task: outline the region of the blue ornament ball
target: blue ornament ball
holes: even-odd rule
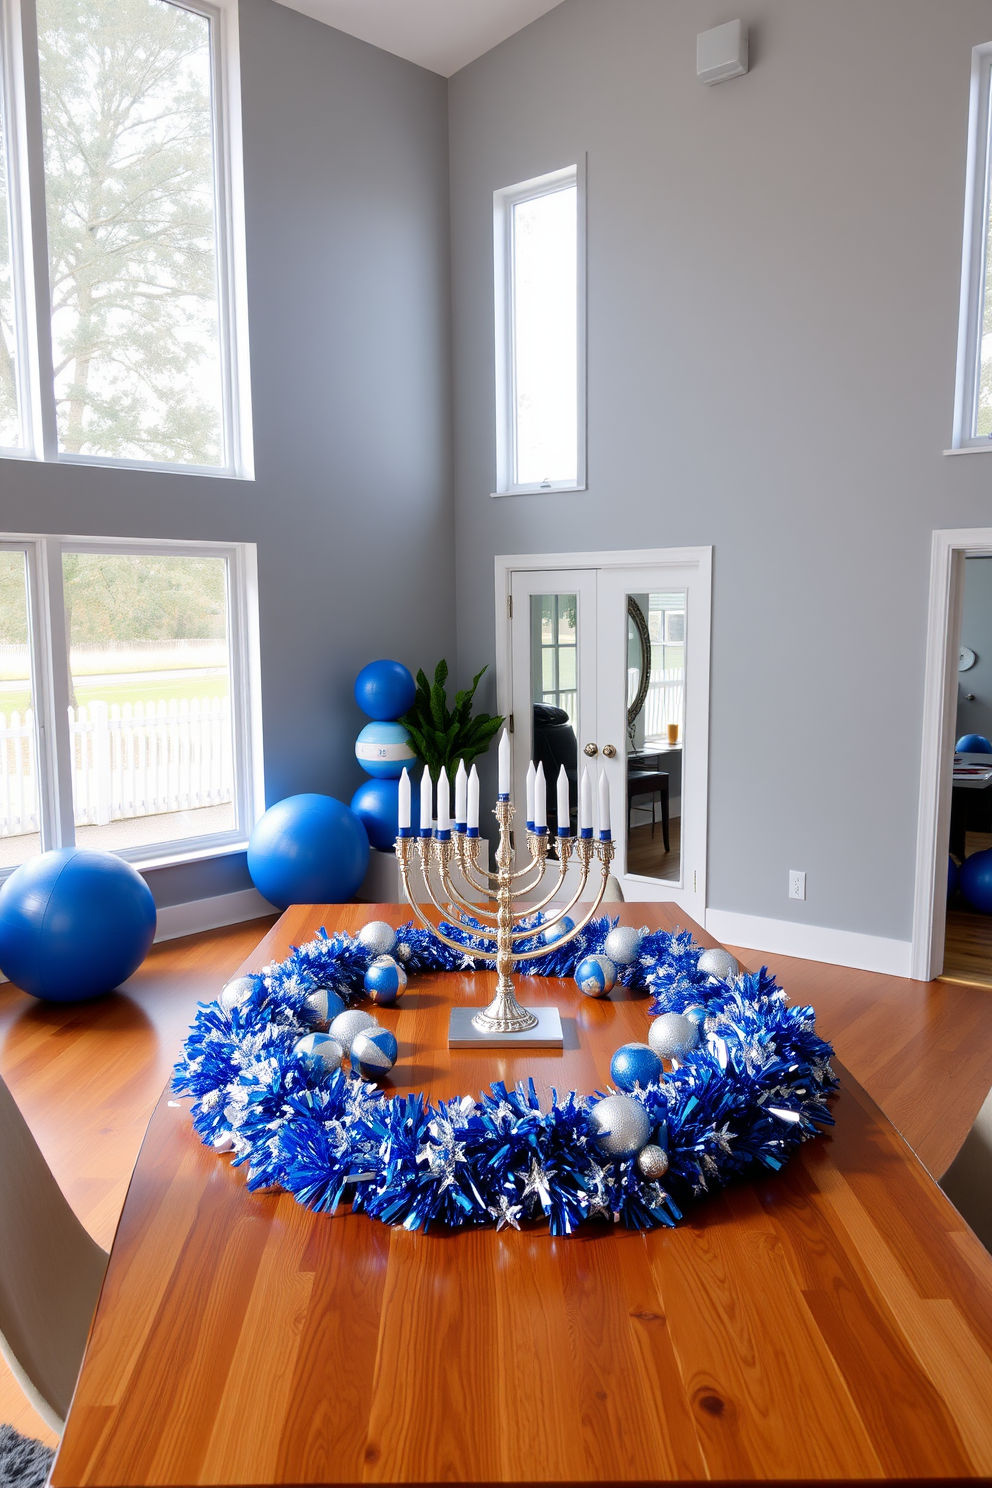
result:
[[[357,738],[355,748],[356,758],[366,773],[376,778],[399,780],[404,768],[412,768],[417,756],[411,746],[409,733],[400,723],[388,722],[371,722],[363,728]]]
[[[620,1158],[631,1157],[647,1144],[651,1131],[651,1124],[647,1111],[635,1098],[625,1094],[615,1094],[600,1099],[592,1108],[590,1114],[597,1144],[609,1157]]]
[[[593,954],[583,958],[579,963],[574,974],[574,979],[579,988],[586,996],[597,998],[607,995],[616,984],[616,966],[606,955]]]
[[[394,927],[387,922],[381,921],[369,921],[357,933],[357,940],[375,956],[391,955],[396,945],[397,933]]]
[[[347,1005],[342,997],[332,989],[321,987],[317,987],[305,999],[306,1006],[319,1023],[327,1024],[334,1020],[341,1012],[345,1011]]]
[[[540,933],[540,939],[545,945],[552,947],[575,928],[575,923],[569,916],[565,915],[556,923],[543,928]]]
[[[247,1001],[254,990],[255,980],[250,976],[241,976],[230,981],[222,988],[219,998],[221,1005],[229,1011]]]
[[[364,990],[374,1004],[381,1006],[393,1005],[404,993],[407,983],[406,971],[390,955],[382,955],[373,960],[368,967],[364,979]]]
[[[953,858],[949,856],[948,865],[947,898],[951,899],[958,887],[959,879],[959,870],[958,866]]]
[[[255,827],[250,838],[247,857],[249,873],[260,893],[281,910],[295,903],[347,902],[354,896],[366,873],[369,856],[368,836],[360,819],[343,803],[329,796],[308,793],[288,797],[269,808]]]
[[[340,1042],[327,1034],[317,1032],[301,1037],[294,1046],[294,1052],[324,1066],[325,1069],[333,1070],[340,1068],[345,1053]]]
[[[380,660],[369,663],[359,673],[356,679],[354,691],[357,704],[367,716],[375,720],[384,721],[394,720],[412,708],[416,695],[416,684],[410,671],[399,662],[391,660]]]
[[[395,779],[382,779],[376,778],[364,782],[356,791],[351,800],[351,808],[363,823],[371,846],[383,852],[393,852],[398,830],[398,799],[399,781]],[[419,793],[415,789],[411,794],[411,820],[414,831],[419,827]]]
[[[961,866],[959,876],[959,886],[962,893],[971,906],[982,913],[992,914],[992,849],[987,849],[973,854],[966,858]]]
[[[664,1074],[661,1060],[648,1044],[633,1042],[621,1046],[614,1055],[611,1062],[611,1082],[622,1091],[631,1091],[637,1086],[643,1087],[660,1082]]]
[[[957,742],[954,750],[958,753],[973,753],[992,754],[992,743],[987,737],[973,733],[964,735]]]
[[[73,847],[43,853],[18,867],[0,888],[0,968],[12,983],[36,998],[60,1002],[76,1002],[108,992],[127,979],[140,966],[152,944],[156,927],[156,911],[151,892],[141,875],[129,864],[113,854]]]
[[[394,1067],[398,1052],[397,1040],[391,1030],[376,1026],[357,1033],[352,1044],[350,1054],[353,1071],[368,1079],[382,1076]]]

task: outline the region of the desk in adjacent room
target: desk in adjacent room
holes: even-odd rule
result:
[[[128,1194],[75,1398],[51,1480],[55,1488],[276,1484],[610,1484],[702,1479],[957,1481],[992,1475],[992,1262],[899,1135],[856,1082],[843,1073],[833,1133],[805,1145],[781,1174],[740,1183],[698,1204],[680,1229],[635,1233],[595,1221],[573,1238],[553,1239],[542,1224],[516,1231],[409,1234],[352,1214],[314,1215],[283,1194],[249,1194],[242,1170],[198,1144],[185,1103],[163,1096],[150,1125]],[[533,1075],[540,1091],[604,1088],[616,1046],[647,1035],[647,1000],[618,989],[606,1003],[585,1000],[571,982],[527,979],[524,1001],[558,1004],[567,1030],[565,1052],[448,1051],[444,1035],[450,1002],[489,1001],[491,974],[413,980],[401,1006],[376,1013],[401,1042],[392,1088],[442,1098]],[[257,969],[325,926],[355,930],[367,918],[407,919],[396,905],[300,907],[286,912],[243,969]],[[672,905],[617,905],[626,924],[691,928],[705,945],[715,943]]]

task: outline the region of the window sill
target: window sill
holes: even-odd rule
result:
[[[501,499],[506,497],[565,494],[584,491],[588,489],[585,483],[567,486],[557,485],[549,487],[534,486],[511,491],[490,492],[491,499]]]
[[[985,453],[992,453],[992,441],[978,445],[967,445],[949,449],[945,449],[942,453],[945,456],[952,456],[969,455]]]
[[[248,838],[239,837],[225,842],[197,846],[193,843],[169,845],[168,849],[158,853],[152,852],[141,855],[141,848],[130,849],[136,855],[127,857],[127,850],[117,853],[139,872],[203,861],[246,851],[248,846]]]

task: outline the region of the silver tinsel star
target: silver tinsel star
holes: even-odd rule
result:
[[[534,1157],[521,1197],[525,1200],[532,1194],[537,1197],[543,1210],[547,1211],[551,1201],[549,1182],[556,1170],[546,1168],[538,1159]]]
[[[519,1231],[520,1226],[518,1220],[523,1211],[521,1205],[512,1203],[506,1196],[501,1194],[496,1207],[488,1206],[489,1215],[496,1221],[497,1231],[501,1230],[508,1225]]]

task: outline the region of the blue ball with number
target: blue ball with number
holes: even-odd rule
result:
[[[406,972],[391,955],[382,955],[375,958],[368,966],[364,979],[364,990],[374,1004],[381,1006],[392,1005],[402,996],[407,984]]]
[[[565,915],[557,922],[544,928],[540,933],[540,938],[545,945],[552,947],[575,928],[575,923],[569,916]]]
[[[407,668],[397,661],[384,659],[369,663],[359,673],[356,679],[354,691],[357,704],[370,718],[381,721],[394,720],[409,710],[413,705],[416,695],[416,686],[413,676]]]
[[[664,1072],[662,1062],[656,1053],[645,1043],[632,1042],[621,1046],[615,1053],[611,1062],[611,1080],[617,1088],[626,1092],[633,1091],[636,1086],[644,1087],[661,1082]]]
[[[398,1045],[394,1034],[389,1029],[373,1026],[358,1033],[353,1040],[350,1053],[352,1070],[366,1079],[380,1077],[392,1069],[398,1054]]]
[[[599,998],[608,994],[616,984],[616,966],[606,955],[594,954],[586,957],[578,963],[574,976],[574,980],[584,995],[594,998]]]
[[[398,722],[371,722],[363,728],[356,739],[355,756],[365,772],[377,778],[398,779],[404,768],[410,769],[417,759],[411,746],[409,732]]]

